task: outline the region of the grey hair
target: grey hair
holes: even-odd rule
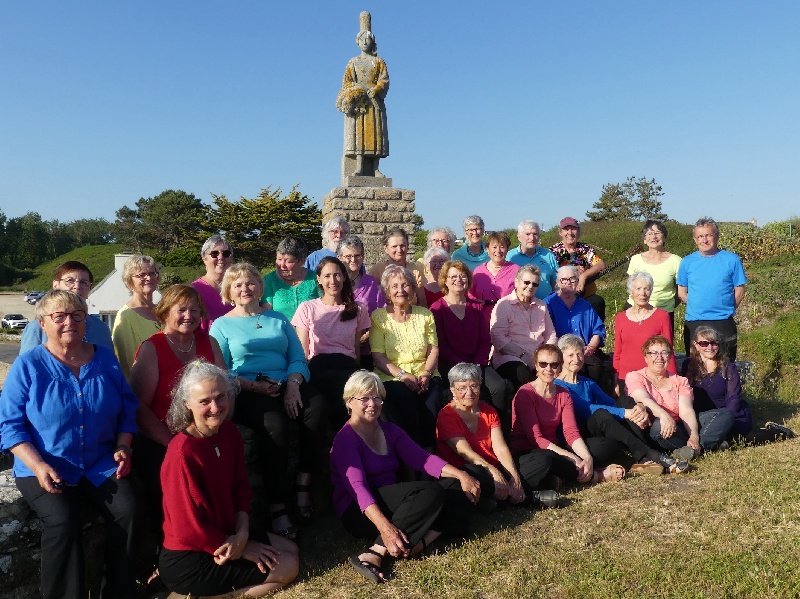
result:
[[[434,246],[427,249],[423,256],[423,264],[427,266],[432,258],[438,256],[443,258],[446,260],[450,260],[451,256],[447,251],[442,248],[438,246]]]
[[[323,242],[327,244],[330,231],[335,228],[340,228],[344,230],[346,236],[350,234],[351,228],[349,223],[344,216],[334,216],[323,226],[321,234]]]
[[[72,291],[57,289],[52,289],[43,295],[41,299],[37,302],[34,313],[35,320],[42,322],[47,315],[51,313],[51,307],[57,306],[65,308],[71,308],[75,310],[82,310],[88,312],[88,305],[83,297]]]
[[[570,276],[579,277],[579,272],[577,267],[573,265],[566,265],[559,267],[556,273],[556,284],[560,289],[560,280],[563,274],[570,273]]]
[[[142,254],[133,254],[126,260],[121,274],[123,282],[126,287],[132,294],[133,290],[133,277],[147,265],[151,265],[156,272],[160,274],[160,265],[150,256]]]
[[[694,229],[701,227],[712,227],[716,235],[719,235],[719,227],[717,223],[713,218],[709,217],[702,217],[697,220],[695,224]]]
[[[559,338],[557,344],[560,350],[564,352],[569,349],[577,349],[582,353],[585,349],[585,345],[584,341],[580,336],[572,334],[565,334]]]
[[[287,236],[277,244],[276,253],[279,254],[291,255],[299,262],[304,262],[308,254],[308,250],[307,246],[303,240],[294,236]]]
[[[259,284],[256,292],[259,298],[263,295],[264,289],[264,281],[259,271],[254,265],[244,262],[240,262],[232,265],[225,273],[220,286],[220,295],[223,303],[234,303],[230,293],[231,285],[239,278],[245,276],[250,276]]]
[[[409,242],[409,237],[408,232],[403,229],[399,227],[394,227],[385,233],[382,239],[382,245],[387,246],[389,241],[392,237],[401,236],[406,244],[410,243]]]
[[[170,432],[176,433],[185,429],[193,423],[193,414],[186,405],[191,398],[191,388],[198,383],[207,380],[214,380],[223,384],[229,403],[229,417],[233,412],[233,403],[239,391],[239,383],[231,377],[227,371],[207,361],[198,359],[188,363],[183,369],[180,380],[173,389],[171,403],[165,419]]]
[[[350,376],[345,384],[343,392],[343,399],[349,414],[350,410],[347,406],[348,399],[354,398],[375,391],[382,400],[386,400],[386,390],[380,378],[375,372],[361,369],[357,371]]]
[[[518,235],[522,235],[524,230],[531,229],[536,229],[537,233],[541,233],[541,226],[535,221],[527,219],[520,222],[517,227]]]
[[[446,227],[438,227],[430,230],[427,236],[427,243],[428,247],[433,247],[431,246],[432,240],[432,236],[436,233],[443,233],[448,239],[450,247],[453,248],[457,237],[454,231],[450,228],[445,226]]]
[[[519,281],[525,273],[529,273],[533,276],[537,276],[541,279],[541,270],[536,265],[532,264],[527,264],[520,267],[515,276],[515,281]]]
[[[417,288],[416,280],[412,272],[406,268],[395,264],[389,264],[382,274],[380,283],[382,291],[386,299],[387,304],[391,304],[390,296],[388,292],[388,283],[390,279],[401,275],[412,288],[412,294],[416,292]]]
[[[483,220],[480,216],[476,215],[470,215],[465,218],[463,222],[463,228],[465,231],[471,225],[479,225],[481,229],[485,231],[485,224]]]
[[[482,382],[482,375],[480,366],[472,363],[462,362],[452,367],[448,373],[448,379],[451,387],[457,383],[471,381]]]
[[[648,285],[652,294],[654,286],[654,280],[652,276],[648,272],[644,271],[635,271],[628,277],[627,284],[627,290],[629,294],[631,293],[634,285],[637,280],[644,280]]]
[[[229,251],[233,252],[232,246],[230,244],[222,235],[214,234],[207,239],[203,244],[200,252],[201,258],[204,258],[209,251],[216,245],[221,244],[225,246]]]
[[[356,235],[349,235],[339,240],[336,251],[338,256],[340,256],[345,249],[355,249],[362,254],[364,253],[364,246],[362,240]]]

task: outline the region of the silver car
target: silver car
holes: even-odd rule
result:
[[[20,314],[7,314],[0,322],[0,328],[15,329],[24,329],[30,321],[27,318]]]

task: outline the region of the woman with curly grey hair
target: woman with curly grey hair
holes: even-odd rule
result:
[[[297,575],[299,562],[297,544],[278,535],[250,529],[248,515],[252,493],[246,473],[242,438],[236,426],[227,419],[238,387],[225,370],[207,362],[196,360],[187,365],[175,389],[166,422],[174,436],[168,447],[161,472],[164,495],[164,542],[159,561],[160,578],[170,591],[182,594],[213,596],[235,591],[247,596],[261,596],[279,589],[293,581]]]
[[[276,252],[275,270],[264,277],[264,288],[260,303],[268,303],[272,305],[272,309],[282,314],[291,320],[300,303],[321,296],[316,281],[315,273],[303,266],[305,260],[308,254],[307,246],[302,239],[292,236],[287,236],[277,245]]]

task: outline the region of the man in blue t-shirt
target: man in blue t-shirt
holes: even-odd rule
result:
[[[507,255],[507,260],[520,266],[532,264],[538,267],[541,272],[541,281],[536,293],[536,298],[543,299],[554,291],[556,274],[558,266],[555,256],[550,250],[539,246],[539,241],[541,229],[538,223],[532,220],[524,220],[518,224],[518,232],[519,246],[510,250]]]
[[[735,254],[718,248],[719,230],[717,223],[711,218],[705,217],[698,220],[693,230],[693,235],[698,251],[682,259],[677,275],[678,295],[687,306],[684,330],[684,346],[688,355],[695,330],[701,325],[710,326],[719,331],[727,342],[729,359],[735,360],[737,349],[737,328],[733,317],[744,296],[747,279],[745,275],[741,259]]]

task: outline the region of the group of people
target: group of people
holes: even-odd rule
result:
[[[137,484],[160,548],[153,580],[178,593],[213,597],[233,590],[257,597],[290,583],[298,572],[297,524],[314,518],[310,485],[319,468],[328,429],[336,433],[330,453],[333,507],[349,532],[372,543],[349,560],[357,572],[375,583],[385,580],[385,560],[418,554],[442,534],[464,535],[473,504],[486,513],[500,502],[551,507],[558,505],[560,484],[618,481],[628,474],[681,473],[696,456],[737,443],[765,443],[795,434],[776,422],[755,430],[736,367],[734,311],[741,301],[746,280],[739,258],[718,248],[719,231],[713,219],[701,219],[693,229],[698,252],[682,260],[665,250],[667,231],[661,222],[647,221],[642,234],[647,250],[631,259],[628,306],[615,317],[614,385],[606,385],[604,303],[592,286],[605,266],[596,249],[580,241],[580,224],[569,216],[560,222],[561,241],[549,251],[539,245],[540,225],[530,220],[519,224],[517,249],[503,231],[484,236],[484,220],[474,215],[464,220],[465,243],[456,250],[454,233],[446,227],[432,230],[421,262],[408,258],[408,233],[397,228],[384,236],[385,260],[366,271],[363,244],[342,217],[334,217],[323,226],[324,248],[310,254],[301,238],[287,237],[277,245],[275,269],[264,277],[256,266],[235,260],[232,246],[216,234],[200,248],[205,274],[192,283],[168,286],[155,303],[161,268],[149,255],[131,255],[121,275],[132,297],[118,312],[112,330],[88,312],[86,301],[94,278],[84,264],[69,261],[56,270],[52,290],[40,300],[0,399],[0,447],[15,454],[14,472],[20,491],[42,520],[42,591],[46,597],[82,595],[83,571],[78,508],[81,496],[95,504],[109,525],[103,597],[133,597]],[[255,433],[271,530],[251,529],[248,516],[251,498],[241,436],[233,422]],[[687,302],[687,356],[679,376],[673,351],[674,307]],[[289,438],[297,432],[297,460],[290,479]]]

